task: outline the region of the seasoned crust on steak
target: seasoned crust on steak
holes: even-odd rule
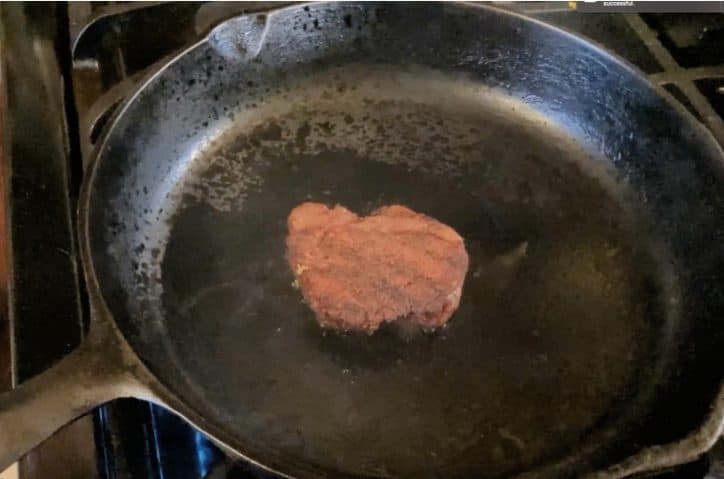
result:
[[[288,218],[287,259],[306,301],[322,326],[347,331],[375,332],[384,322],[403,321],[430,331],[446,323],[458,307],[468,266],[468,258],[463,239],[451,228],[429,217],[399,205],[385,206],[362,218],[340,205],[331,208],[319,203],[306,202],[293,209]]]

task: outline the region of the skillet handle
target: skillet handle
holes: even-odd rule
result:
[[[0,473],[63,426],[96,407],[113,399],[124,396],[143,397],[142,391],[128,370],[124,371],[123,362],[116,360],[123,355],[115,351],[113,346],[100,347],[88,337],[78,348],[49,369],[25,382],[15,389],[0,395]]]

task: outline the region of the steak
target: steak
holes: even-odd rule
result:
[[[384,206],[363,218],[338,205],[331,208],[319,203],[307,202],[294,208],[288,218],[287,259],[306,302],[314,312],[321,326],[339,330],[373,333],[385,322],[402,322],[430,330],[440,327],[447,322],[458,307],[468,266],[468,258],[463,239],[456,231],[434,219],[399,205]]]

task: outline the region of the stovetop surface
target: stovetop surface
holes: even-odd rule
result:
[[[70,136],[65,146],[69,169],[58,174],[68,182],[50,195],[46,190],[33,199],[67,209],[58,216],[70,219],[84,169],[103,126],[113,110],[140,79],[181,49],[199,39],[217,23],[233,15],[270,8],[266,2],[226,3],[133,3],[79,2],[54,7],[55,34],[52,49],[58,57],[59,75],[67,79],[63,93],[65,123]],[[272,478],[249,464],[229,460],[221,451],[183,421],[159,407],[139,400],[118,400],[77,421],[39,447],[21,463],[21,478],[136,479]],[[584,14],[571,9],[566,2],[530,3],[502,5],[586,36],[638,66],[653,81],[663,86],[713,132],[720,143],[724,144],[724,14]],[[19,382],[46,368],[79,342],[86,324],[82,287],[73,261],[60,262],[50,280],[76,286],[74,291],[64,291],[55,303],[67,307],[52,324],[52,334],[48,334],[47,312],[34,310],[33,301],[45,293],[32,291],[33,267],[33,251],[20,251],[17,258],[29,257],[28,263],[12,273],[16,276],[27,275],[14,292],[28,294],[12,301],[13,318],[14,374]],[[717,446],[717,453],[658,477],[689,479],[724,478],[723,445]],[[71,232],[57,224],[52,231],[61,250],[72,252]],[[15,237],[25,230],[43,238],[43,230],[29,220],[28,225],[13,225]],[[41,24],[40,15],[24,12]],[[72,467],[59,467],[67,464],[72,449]]]

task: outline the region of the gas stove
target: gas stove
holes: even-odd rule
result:
[[[179,51],[194,43],[220,22],[234,15],[265,10],[272,6],[264,2],[226,3],[133,3],[80,2],[36,7],[25,5],[2,5],[2,22],[6,40],[3,55],[7,109],[3,119],[13,125],[12,156],[5,159],[12,172],[9,195],[11,245],[10,328],[0,326],[0,342],[8,329],[10,338],[0,345],[0,382],[4,353],[11,351],[10,368],[14,382],[21,382],[48,367],[78,344],[87,326],[88,313],[75,252],[73,217],[78,190],[95,145],[114,110],[144,77],[152,72]],[[20,478],[137,479],[272,478],[250,464],[232,460],[181,419],[150,403],[127,399],[107,404],[63,429],[22,460],[19,469]],[[584,35],[635,64],[656,83],[665,88],[724,143],[724,14],[690,14],[582,13],[575,8],[575,2],[498,4]],[[662,478],[724,478],[724,447],[721,443],[709,456],[658,476]]]

